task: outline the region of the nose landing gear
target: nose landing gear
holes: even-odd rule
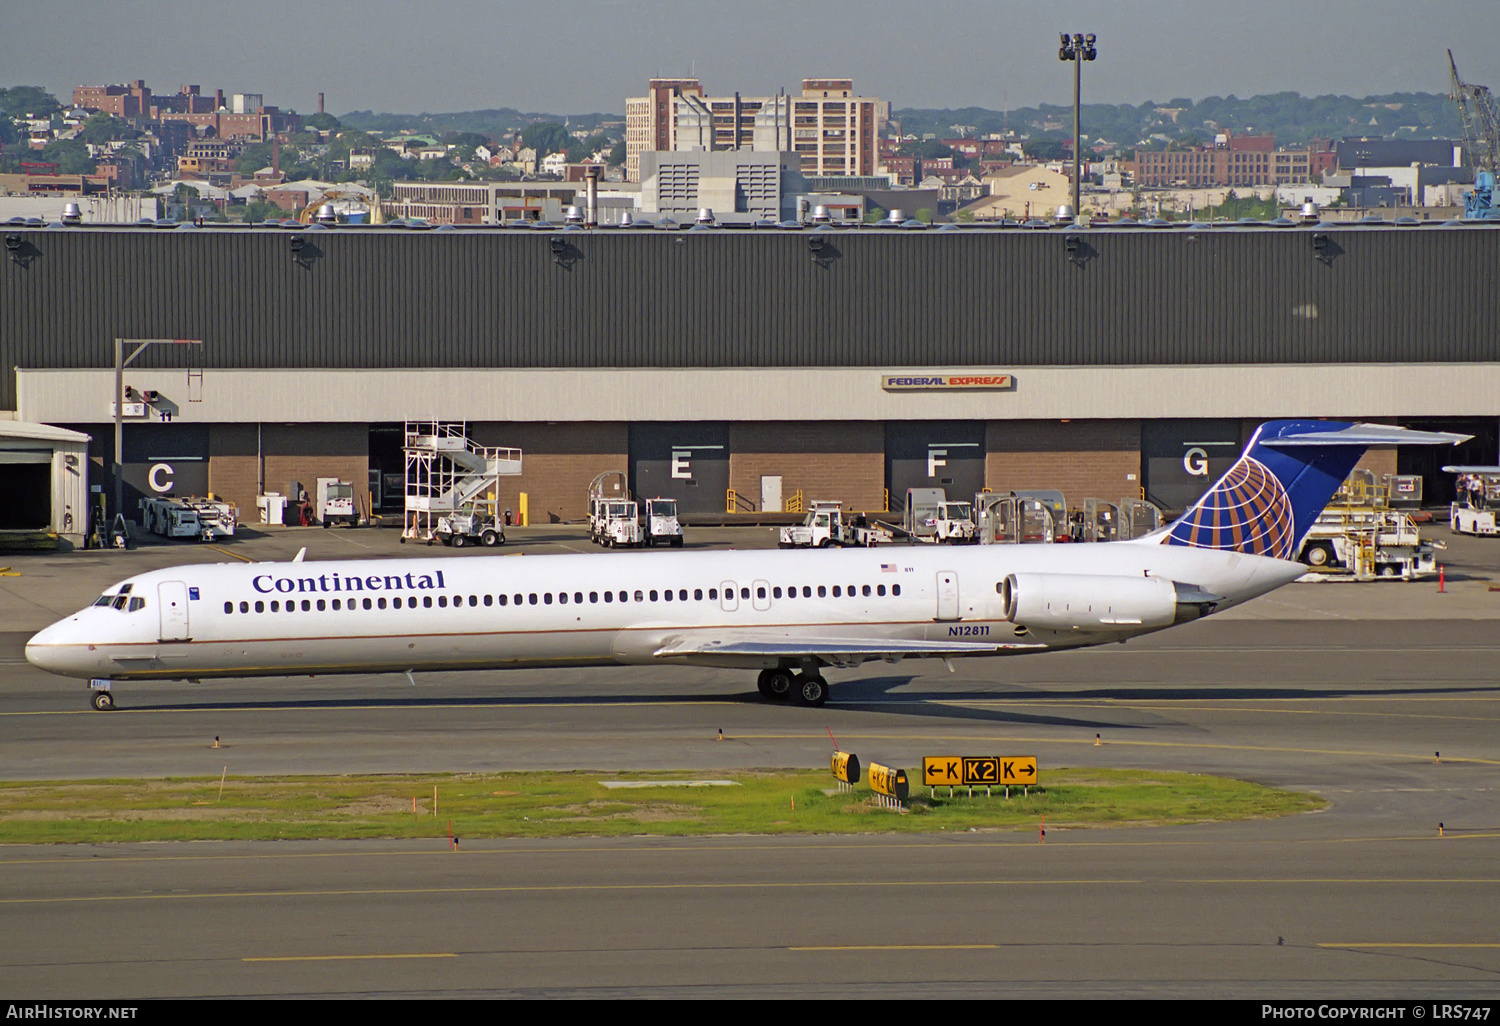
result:
[[[112,711],[115,707],[114,700],[111,692],[107,690],[96,690],[92,693],[91,700],[92,707],[96,710],[101,711]]]

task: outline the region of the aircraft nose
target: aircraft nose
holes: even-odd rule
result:
[[[25,646],[25,656],[32,665],[49,672],[61,675],[77,676],[81,671],[73,666],[77,657],[72,646],[67,644],[67,631],[64,623],[57,623],[43,630],[32,637]]]

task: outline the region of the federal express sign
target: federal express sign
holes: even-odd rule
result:
[[[888,391],[935,390],[949,391],[954,390],[1014,390],[1015,380],[1011,374],[965,372],[959,373],[942,373],[919,371],[900,374],[883,375],[882,388]]]

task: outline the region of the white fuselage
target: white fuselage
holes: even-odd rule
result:
[[[994,642],[998,647],[1024,635],[1031,649],[1068,648],[1121,640],[1148,628],[1028,631],[1005,619],[998,584],[1014,573],[1160,577],[1194,585],[1221,598],[1216,608],[1237,604],[1287,583],[1306,570],[1300,564],[1228,552],[1168,546],[1142,541],[1074,546],[913,547],[806,551],[735,551],[193,565],[141,574],[115,587],[95,604],[32,637],[25,651],[30,662],[55,673],[82,678],[165,679],[677,662],[752,667],[777,666],[777,660],[745,655],[671,654],[707,640],[743,638]]]

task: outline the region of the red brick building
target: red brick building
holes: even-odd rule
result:
[[[1305,182],[1332,169],[1337,158],[1328,140],[1315,140],[1306,148],[1276,149],[1273,136],[1235,136],[1230,134],[1210,147],[1199,146],[1163,151],[1137,150],[1135,164],[1136,183],[1142,186],[1171,187],[1206,187],[1279,185]]]

